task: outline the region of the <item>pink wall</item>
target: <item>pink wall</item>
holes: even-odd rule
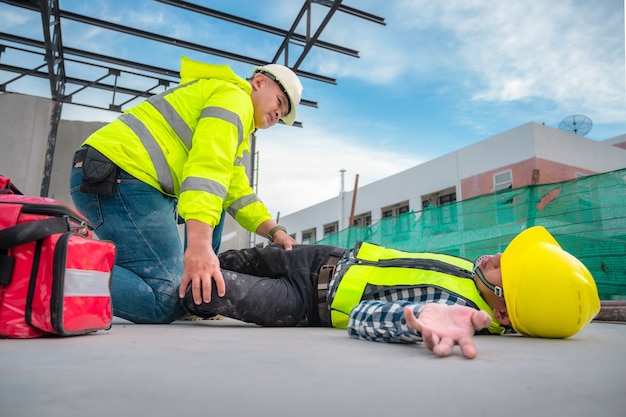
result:
[[[619,143],[612,145],[623,149],[626,149],[626,141],[624,142]]]
[[[512,173],[513,188],[523,187],[531,184],[534,169],[539,169],[539,184],[543,184],[570,180],[576,178],[576,173],[589,174],[596,173],[588,170],[538,158],[533,158],[518,163],[505,166],[470,177],[461,180],[461,194],[463,200],[477,196],[490,193],[494,191],[493,174],[511,169]]]

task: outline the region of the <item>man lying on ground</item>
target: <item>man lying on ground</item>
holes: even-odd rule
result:
[[[527,229],[514,238],[503,253],[481,256],[474,262],[458,257],[439,253],[402,251],[364,242],[350,250],[322,245],[297,245],[289,252],[277,246],[223,252],[219,257],[226,288],[225,296],[219,297],[209,281],[193,280],[187,288],[181,287],[180,292],[184,309],[190,314],[206,318],[219,315],[264,326],[329,326],[348,329],[350,337],[375,341],[406,343],[422,343],[440,357],[450,355],[455,345],[459,345],[464,356],[472,358],[476,355],[473,334],[501,334],[510,329],[527,336],[557,338],[571,337],[588,324],[599,311],[600,305],[596,284],[586,267],[576,258],[562,249],[554,238],[545,228],[538,226]]]

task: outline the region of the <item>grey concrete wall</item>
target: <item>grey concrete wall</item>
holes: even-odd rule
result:
[[[12,182],[25,194],[40,195],[44,164],[44,160],[50,128],[50,117],[53,106],[52,101],[48,99],[20,94],[5,93],[0,95],[0,174],[11,178]]]
[[[71,163],[75,152],[79,149],[83,141],[92,133],[104,125],[104,122],[89,122],[61,120],[59,124],[50,184],[49,196],[70,205],[73,205],[69,189],[69,179],[71,167]]]
[[[10,93],[0,95],[0,173],[11,178],[12,182],[25,194],[39,196],[41,191],[45,157],[50,129],[50,120],[53,104],[51,100],[39,97]],[[86,122],[61,120],[58,127],[48,196],[72,206],[69,190],[69,174],[71,162],[74,153],[89,134],[103,126],[104,122]]]

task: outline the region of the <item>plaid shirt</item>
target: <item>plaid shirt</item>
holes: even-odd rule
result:
[[[440,288],[429,287],[405,288],[386,289],[381,291],[367,291],[371,294],[368,300],[364,300],[352,310],[348,325],[348,335],[353,338],[374,341],[398,343],[419,343],[423,341],[421,334],[408,326],[404,317],[404,307],[411,307],[416,317],[425,305],[433,302],[442,304],[467,306],[469,304],[465,300]]]

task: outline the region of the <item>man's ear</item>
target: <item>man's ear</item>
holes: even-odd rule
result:
[[[265,77],[263,74],[257,73],[253,76],[252,81],[252,83],[251,83],[254,90],[258,90],[265,81]]]
[[[498,322],[503,325],[510,325],[510,320],[506,308],[501,308],[503,309],[495,309],[493,310],[494,314],[495,317]]]

